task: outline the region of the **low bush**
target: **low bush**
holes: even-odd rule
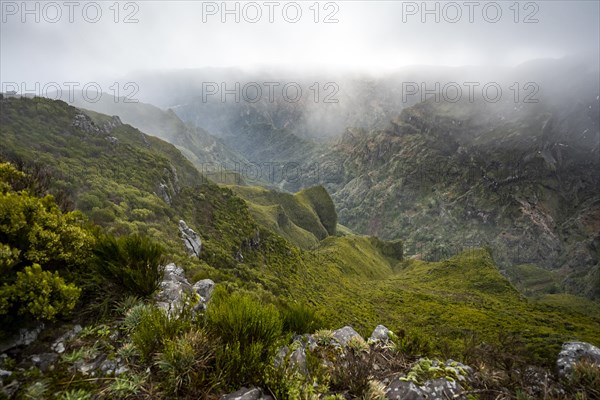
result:
[[[283,324],[283,329],[284,331],[297,334],[312,333],[319,329],[323,328],[324,324],[321,318],[319,317],[314,309],[304,304],[289,303],[283,306],[282,314]]]
[[[577,399],[585,400],[600,399],[600,366],[590,361],[583,359],[574,366],[573,372],[570,378],[567,382],[566,385],[571,392],[576,394]]]
[[[71,312],[77,303],[81,290],[72,284],[68,284],[55,272],[43,271],[39,263],[29,267],[25,267],[24,271],[17,273],[16,281],[10,285],[6,284],[0,288],[0,315],[11,314],[16,310],[16,314],[30,316],[36,319],[51,320],[60,315],[65,315]]]
[[[158,288],[163,276],[165,260],[163,247],[148,238],[135,235],[116,238],[110,235],[103,235],[94,250],[96,270],[98,275],[109,280],[114,288],[124,295],[128,294],[143,297],[151,296]]]
[[[188,394],[192,396],[210,391],[212,385],[211,372],[214,365],[215,351],[216,346],[213,340],[202,330],[193,330],[185,333],[181,336],[165,340],[163,351],[156,356],[156,363],[163,378],[163,384],[167,393],[180,398]]]
[[[282,332],[282,323],[278,310],[272,305],[266,305],[262,304],[248,295],[236,293],[230,295],[216,295],[207,313],[207,326],[210,332],[221,337],[222,342],[216,353],[217,368],[223,375],[223,380],[233,387],[250,384],[260,384],[264,379],[264,372],[272,360],[276,350],[276,343]]]
[[[370,349],[363,339],[352,339],[339,357],[334,358],[331,374],[331,388],[340,391],[347,390],[354,397],[361,398],[366,395],[370,387],[369,383],[373,377],[374,369],[373,370],[374,353]]]
[[[170,316],[163,310],[157,307],[148,305],[139,305],[131,309],[125,319],[124,324],[127,330],[131,330],[131,339],[134,346],[137,350],[143,362],[150,362],[155,354],[163,351],[163,347],[166,342],[191,329],[193,323],[189,318],[176,316]]]

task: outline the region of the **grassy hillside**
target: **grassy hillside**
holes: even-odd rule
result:
[[[332,201],[325,189],[321,187],[309,188],[295,194],[274,191],[258,187],[240,186],[229,186],[233,191],[247,201],[250,210],[259,223],[268,227],[299,246],[306,249],[314,248],[319,241],[330,235],[336,235],[337,215]]]

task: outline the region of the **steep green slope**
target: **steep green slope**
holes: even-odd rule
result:
[[[294,195],[287,193],[264,189],[259,187],[237,186],[229,186],[235,193],[246,200],[253,215],[260,223],[279,233],[297,245],[303,248],[313,248],[321,240],[330,235],[336,235],[337,216],[333,202],[324,188],[318,187],[306,189]]]
[[[2,158],[18,162],[52,177],[48,190],[62,200],[64,206],[80,208],[94,222],[106,227],[111,232],[117,234],[137,233],[151,236],[166,243],[176,256],[184,254],[177,226],[179,219],[183,219],[205,239],[206,257],[215,257],[222,262],[233,262],[233,249],[237,249],[255,233],[256,225],[249,215],[243,201],[226,189],[220,189],[201,175],[198,171],[174,146],[147,135],[128,125],[123,125],[119,119],[92,113],[93,118],[59,100],[23,99],[2,99]],[[235,226],[230,223],[230,215],[237,215]]]

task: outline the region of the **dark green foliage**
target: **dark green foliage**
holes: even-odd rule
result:
[[[400,329],[396,334],[391,334],[394,345],[394,349],[398,352],[410,356],[419,356],[431,354],[434,348],[433,344],[430,336],[418,330],[414,329],[407,333],[404,329]]]
[[[321,318],[317,314],[315,309],[304,304],[300,303],[289,303],[284,305],[282,310],[283,328],[284,331],[296,334],[312,333],[315,331],[324,327],[324,323]]]
[[[201,330],[188,331],[180,336],[165,341],[162,352],[156,355],[156,364],[163,378],[163,385],[167,393],[182,398],[186,397],[197,398],[200,393],[207,393],[212,387],[211,373],[214,367],[216,341]]]
[[[282,332],[282,323],[279,313],[273,305],[264,305],[247,295],[235,293],[230,295],[216,295],[207,313],[207,326],[210,332],[221,337],[222,343],[217,352],[217,367],[223,375],[226,382],[233,387],[248,384],[259,384],[263,378],[263,373],[272,360],[276,349],[275,345]]]
[[[163,247],[149,238],[135,235],[116,238],[110,235],[104,235],[99,240],[94,250],[96,270],[99,276],[104,277],[113,283],[119,291],[129,294],[144,297],[151,296],[157,289],[163,276],[165,259]]]
[[[0,288],[0,317],[9,314],[14,314],[13,310],[16,310],[16,314],[36,319],[51,320],[60,315],[68,315],[74,308],[81,292],[75,285],[66,283],[56,272],[43,271],[39,264],[34,263],[32,267],[25,267],[24,271],[17,273],[16,281],[11,285],[6,284]]]
[[[366,394],[369,386],[369,381],[372,377],[374,370],[373,368],[374,364],[373,354],[365,343],[364,346],[356,345],[348,345],[340,356],[335,358],[332,368],[331,385],[332,389],[339,391],[347,390],[353,397],[360,398]]]
[[[138,351],[141,357],[143,362],[150,362],[153,358],[155,354],[163,351],[164,344],[169,340],[174,340],[179,335],[189,330],[192,326],[192,322],[187,311],[182,310],[181,314],[175,314],[170,317],[165,311],[155,306],[140,305],[131,309],[126,317],[126,324],[130,330],[132,343]]]
[[[600,399],[600,366],[590,361],[584,359],[577,363],[574,367],[572,375],[566,383],[569,390],[577,394],[577,398],[587,400]]]
[[[40,198],[32,194],[31,188],[36,187],[36,178],[16,169],[12,164],[0,162],[0,319],[4,328],[15,328],[18,324],[12,323],[17,315],[24,317],[25,321],[32,319],[51,320],[58,316],[68,315],[75,307],[81,291],[76,285],[67,282],[77,278],[77,269],[89,259],[90,251],[94,238],[84,225],[84,216],[78,212],[62,213],[53,197],[49,195]]]

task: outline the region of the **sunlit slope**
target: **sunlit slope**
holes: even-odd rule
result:
[[[332,200],[324,188],[320,187],[309,188],[295,194],[292,194],[265,189],[260,187],[240,186],[229,186],[236,194],[245,199],[251,212],[258,222],[278,233],[295,244],[306,249],[314,248],[320,240],[336,233],[337,215]]]

